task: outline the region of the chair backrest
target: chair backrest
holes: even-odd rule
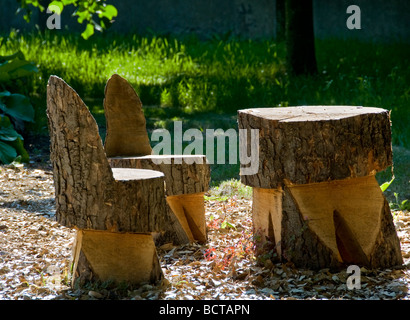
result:
[[[54,181],[56,193],[56,216],[58,221],[64,225],[82,228],[104,229],[104,216],[109,211],[106,204],[110,201],[114,180],[112,171],[107,160],[99,133],[97,123],[82,100],[75,91],[61,79],[55,76],[51,76],[48,81],[47,92],[47,112],[50,137],[50,157],[53,165]]]
[[[126,156],[137,156],[150,155],[152,151],[146,129],[146,121],[142,107],[141,101],[132,86],[125,79],[115,73],[108,81],[105,88],[104,111],[105,109],[106,125],[107,131],[104,146],[107,157]]]

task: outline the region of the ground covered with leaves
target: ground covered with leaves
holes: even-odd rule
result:
[[[0,300],[82,300],[105,299],[193,300],[282,299],[367,299],[385,300],[410,299],[410,213],[406,211],[392,211],[405,263],[401,268],[380,270],[361,269],[361,289],[349,290],[346,285],[349,274],[345,271],[335,273],[328,269],[317,271],[298,269],[287,263],[274,263],[269,259],[255,259],[251,214],[251,202],[248,197],[235,196],[228,190],[219,190],[218,195],[208,194],[206,198],[206,214],[208,229],[208,243],[204,245],[195,244],[176,247],[165,245],[157,250],[164,274],[164,280],[158,285],[144,284],[137,288],[118,286],[108,283],[97,283],[80,289],[70,287],[71,250],[75,235],[75,230],[60,225],[55,219],[54,190],[52,175],[49,164],[38,165],[34,162],[24,166],[16,165],[0,166]]]

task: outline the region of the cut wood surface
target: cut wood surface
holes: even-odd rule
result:
[[[108,159],[112,168],[135,168],[156,170],[164,173],[166,186],[166,195],[171,196],[185,194],[199,193],[208,191],[210,178],[210,168],[205,156],[199,155],[146,155],[148,156],[134,157],[112,157]]]
[[[58,77],[52,76],[49,80],[47,91],[47,112],[49,120],[51,147],[50,147],[56,198],[56,215],[57,221],[66,226],[83,229],[112,230],[131,232],[166,232],[171,233],[176,241],[184,235],[181,226],[173,222],[176,218],[167,208],[164,186],[164,177],[163,173],[151,170],[133,169],[124,169],[120,168],[112,170],[107,160],[98,130],[97,124],[86,106],[74,90]]]
[[[169,206],[172,211],[176,215],[187,235],[190,241],[197,241],[200,243],[206,243],[207,239],[206,223],[205,219],[205,215],[204,192],[200,193],[190,194],[185,194],[173,196],[167,196],[167,202]]]
[[[347,106],[306,106],[302,107],[268,108],[238,110],[238,123],[239,129],[259,129],[259,172],[253,175],[241,175],[241,181],[248,186],[263,188],[277,188],[283,185],[284,178],[295,184],[303,184],[371,175],[392,165],[391,133],[389,111],[378,108]],[[242,145],[241,149],[247,152],[247,145]]]
[[[146,129],[146,121],[140,99],[134,90],[125,79],[114,73],[108,81],[106,85],[105,92],[104,106],[107,126],[107,132],[104,147],[108,157],[115,156],[125,156],[146,155],[151,154],[152,151]]]
[[[282,199],[283,193],[281,189],[273,189],[253,188],[252,215],[254,237],[259,241],[258,245],[262,245],[267,241],[271,243],[275,246],[276,252],[280,257],[282,254],[281,249],[282,225]]]
[[[163,274],[158,259],[155,245],[151,233],[121,233],[97,230],[78,230],[73,251],[73,264],[72,287],[78,282],[83,283],[90,281],[98,281],[102,282],[111,281],[118,283],[125,282],[132,285],[140,284],[146,282],[155,283],[163,278]]]
[[[358,178],[303,185],[286,185],[284,190],[253,188],[253,215],[254,231],[256,235],[261,236],[275,244],[278,255],[293,262],[298,266],[318,269],[328,267],[338,268],[348,264],[356,264],[370,268],[383,268],[402,264],[402,259],[400,251],[400,243],[396,233],[388,204],[374,176],[367,176]]]
[[[240,110],[238,114],[239,129],[259,129],[259,172],[252,175],[242,175],[241,179],[243,183],[253,187],[253,221],[255,234],[261,236],[261,242],[272,242],[279,257],[293,262],[297,266],[317,269],[329,267],[339,268],[349,264],[356,264],[370,268],[384,268],[403,264],[400,249],[400,243],[395,230],[389,206],[375,178],[375,173],[386,168],[392,164],[392,151],[389,112],[385,109],[342,106],[310,106],[306,107],[272,108]],[[242,152],[247,152],[247,144],[240,145]]]
[[[386,200],[374,176],[367,176],[358,178],[306,185],[288,186],[289,191],[298,209],[300,215],[308,226],[310,230],[316,234],[321,242],[325,244],[337,258],[338,261],[347,264],[357,264],[369,267],[385,267],[402,263],[401,258],[399,241],[395,232],[390,210],[386,212],[385,207]],[[380,246],[384,246],[389,251],[380,255]],[[290,223],[284,232],[295,229]],[[294,214],[288,210],[287,214]],[[385,224],[382,229],[381,222]],[[386,232],[385,227],[390,231]],[[391,218],[386,219],[386,215]]]

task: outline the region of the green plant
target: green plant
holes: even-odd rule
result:
[[[216,269],[223,270],[233,268],[235,263],[236,259],[254,259],[254,253],[255,245],[253,241],[253,237],[251,232],[244,230],[239,239],[230,246],[225,247],[222,251],[218,250],[213,247],[206,249],[204,253],[204,258],[208,261],[215,261],[214,271],[218,270]]]
[[[394,197],[395,201],[393,203],[392,200],[389,204],[391,209],[397,209],[402,211],[406,210],[410,210],[410,203],[408,199],[406,199],[402,201],[399,200],[399,196],[398,192],[393,192]],[[393,176],[391,180],[382,184],[381,183],[380,189],[381,187],[382,192],[385,192],[391,184],[395,179],[395,176]]]
[[[25,60],[23,53],[19,51],[11,55],[5,56],[0,56],[0,89],[0,124],[0,162],[7,164],[12,162],[17,158],[24,162],[28,161],[28,154],[23,145],[23,137],[14,128],[18,126],[22,127],[25,122],[34,122],[34,109],[30,102],[29,98],[24,95],[17,93],[12,93],[6,89],[14,83],[12,82],[17,82],[22,78],[24,78],[38,71],[35,65]]]
[[[317,40],[320,74],[314,77],[288,77],[283,68],[284,45],[270,40],[261,41],[230,38],[226,41],[212,39],[203,41],[195,38],[152,35],[146,36],[113,34],[95,35],[92,41],[85,41],[77,35],[58,32],[47,31],[42,33],[20,34],[8,42],[9,50],[14,50],[16,41],[29,60],[35,61],[42,66],[39,75],[32,83],[33,92],[41,97],[45,96],[46,82],[50,74],[57,74],[78,90],[81,96],[87,96],[92,104],[85,102],[94,110],[101,109],[105,82],[115,72],[126,78],[137,91],[146,109],[148,125],[155,119],[162,120],[170,115],[191,120],[206,113],[224,117],[236,116],[237,109],[246,108],[320,104],[333,105],[359,105],[385,108],[391,111],[393,145],[410,147],[410,114],[407,110],[410,100],[410,68],[408,62],[410,48],[408,44],[385,45],[339,40]],[[223,166],[229,174],[240,171],[235,166]],[[236,117],[228,125],[237,128]],[[42,109],[37,114],[45,115]],[[224,170],[220,176],[226,175]]]
[[[398,193],[394,191],[395,203],[391,203],[391,207],[394,209],[397,209],[402,211],[406,210],[410,210],[410,203],[408,199],[406,199],[400,202]]]
[[[394,175],[391,180],[387,182],[384,182],[380,187],[382,192],[385,192],[391,184],[395,179]]]
[[[104,0],[94,1],[96,0],[56,0],[49,3],[49,8],[58,8],[55,13],[61,14],[65,6],[66,7],[72,5],[77,8],[77,9],[73,15],[78,17],[77,20],[81,25],[85,20],[87,23],[84,32],[81,34],[84,39],[87,39],[94,34],[94,30],[101,31],[110,27],[112,23],[112,19],[117,16],[118,12],[116,8],[112,5],[106,4]],[[27,22],[30,21],[31,14],[31,10],[30,6],[37,7],[40,11],[44,11],[45,9],[42,5],[42,0],[18,0],[22,9],[26,11],[24,18]],[[95,15],[99,18],[98,23]]]

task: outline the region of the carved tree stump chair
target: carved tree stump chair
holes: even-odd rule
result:
[[[176,218],[171,217],[166,207],[164,184],[164,174],[158,171],[142,169],[110,168],[98,130],[97,123],[82,100],[74,90],[61,79],[51,75],[47,88],[47,112],[50,137],[50,156],[53,168],[57,221],[63,225],[79,229],[74,247],[74,263],[73,284],[77,279],[81,282],[92,280],[102,280],[127,281],[131,283],[154,282],[161,279],[163,275],[158,260],[152,233],[171,229]],[[173,236],[178,237],[177,231]]]
[[[166,197],[168,207],[175,215],[185,232],[186,238],[178,244],[196,241],[204,244],[207,240],[205,217],[204,194],[208,189],[210,177],[210,169],[205,155],[153,155],[146,129],[146,122],[141,101],[129,82],[115,73],[107,82],[105,92],[104,107],[106,119],[106,137],[104,146],[111,168],[136,168],[157,170],[165,173]]]

